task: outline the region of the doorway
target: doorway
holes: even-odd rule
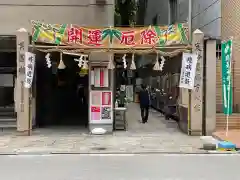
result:
[[[17,122],[16,120],[17,118],[15,102],[16,98],[15,83],[17,71],[16,52],[16,37],[14,36],[0,36],[0,128],[16,128]]]
[[[16,56],[15,53],[6,53],[1,52],[0,55],[0,102],[0,119],[4,119],[9,118],[9,119],[14,118],[16,118],[14,96],[14,91],[16,75],[16,63],[14,63],[15,61]],[[16,119],[13,120],[16,122]]]
[[[63,62],[66,68],[58,69],[60,53],[51,53],[51,62],[52,66],[48,69],[44,56],[47,55],[42,53],[42,55],[38,56],[42,59],[37,59],[36,76],[36,81],[37,113],[37,127],[62,126],[75,126],[88,127],[88,74],[79,75],[80,69],[75,61],[74,62],[74,57],[67,55],[63,55]]]

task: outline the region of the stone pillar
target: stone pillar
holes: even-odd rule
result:
[[[187,89],[183,88],[179,88],[179,97],[178,101],[179,117],[179,126],[182,131],[187,134],[188,134],[188,120],[189,116],[188,118],[189,104],[188,106],[189,102],[189,94]]]
[[[23,135],[29,135],[31,134],[32,124],[30,116],[30,108],[29,103],[30,89],[24,88],[25,72],[25,66],[24,68],[25,60],[25,54],[28,50],[29,44],[29,35],[26,29],[22,28],[18,30],[16,34],[17,38],[17,73],[16,92],[16,99],[15,104],[16,102],[17,121],[17,131],[21,133]]]
[[[96,4],[96,0],[90,0],[89,3],[89,13],[88,17],[89,17],[87,26],[98,27],[105,27],[114,26],[114,11],[115,7],[114,4],[115,0],[107,0],[106,5],[98,5]],[[89,70],[92,67],[101,65],[107,67],[109,61],[111,57],[111,55],[107,53],[90,53],[89,60]],[[95,127],[100,127],[104,129],[108,132],[112,132],[113,130],[113,124],[93,124],[89,123],[89,128],[91,132]],[[110,81],[109,88],[113,93],[114,85],[114,75],[113,70],[109,70],[109,75]],[[91,71],[89,71],[89,81],[92,79],[90,79],[91,75]],[[90,104],[90,94],[89,96],[89,106]],[[114,105],[113,101],[112,100],[112,105]],[[89,88],[91,88],[91,85],[89,85]],[[90,106],[89,108],[89,114],[90,112]],[[90,118],[89,121],[90,123]]]
[[[216,68],[217,64],[216,57],[216,40],[207,40],[206,43],[206,75],[205,79],[206,81],[205,107],[205,115],[207,115],[203,118],[206,118],[206,131],[207,135],[213,135],[211,134],[215,131],[216,123],[216,74]]]
[[[203,107],[203,61],[204,41],[204,36],[203,32],[197,29],[193,32],[192,43],[192,51],[198,55],[198,59],[196,71],[194,88],[191,92],[191,117],[190,122],[191,120],[190,127],[190,134],[193,135],[201,135],[202,133],[202,121],[203,115],[202,117]]]

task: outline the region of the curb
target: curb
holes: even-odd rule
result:
[[[6,152],[2,153],[0,151],[0,156],[9,156],[13,155],[11,156],[18,155],[47,155],[52,153],[50,152],[13,152],[15,153],[9,152],[10,153]]]
[[[18,153],[13,153],[11,152],[7,153],[9,152],[5,152],[1,153],[0,151],[0,156],[14,155],[18,155]]]
[[[6,156],[29,155],[96,155],[101,154],[105,155],[109,154],[118,155],[145,155],[143,154],[150,155],[164,154],[177,155],[210,155],[229,154],[240,154],[240,151],[214,151],[196,152],[150,152],[152,151],[146,152],[100,152],[102,151],[96,152],[57,152],[45,151],[42,151],[38,152],[8,152],[10,153],[6,152],[1,153],[0,151],[0,156]]]
[[[56,155],[67,154],[65,155],[70,154],[68,155],[75,154],[83,155],[87,154],[91,155],[92,154],[123,154],[133,154],[138,155],[142,154],[142,155],[146,154],[150,155],[162,154],[183,155],[199,155],[203,154],[207,155],[214,154],[240,154],[240,151],[228,151],[224,152],[216,151],[208,151],[206,152],[104,152],[94,152],[86,153],[70,152],[53,152],[50,154]]]
[[[215,135],[212,135],[212,137],[219,141],[225,141],[225,140]],[[236,147],[237,152],[239,152],[240,154],[240,147]]]
[[[225,141],[216,135],[212,135],[212,137],[219,141]]]

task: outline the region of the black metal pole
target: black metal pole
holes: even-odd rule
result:
[[[202,112],[202,135],[205,136],[206,136],[207,132],[206,131],[206,67],[207,69],[206,64],[207,44],[207,42],[208,40],[204,40],[203,55],[203,95],[202,93],[203,98],[201,99],[203,99],[202,106],[203,107]]]

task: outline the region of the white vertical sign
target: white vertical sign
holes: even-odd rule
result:
[[[106,68],[102,69],[102,74],[103,72],[102,79],[101,87],[109,87],[109,80],[108,71],[110,71]]]
[[[35,54],[34,54],[30,52],[25,52],[25,78],[24,87],[27,88],[31,88],[33,80],[34,73],[35,63]]]
[[[91,76],[91,85],[95,85],[94,84],[95,76],[94,78],[95,75],[94,70],[91,70],[90,74]]]
[[[94,68],[94,87],[109,87],[109,82],[108,69],[106,68]]]
[[[183,53],[182,60],[182,64],[180,78],[179,86],[180,88],[193,89],[194,87],[195,76],[196,72],[197,58],[197,54],[185,53]]]

